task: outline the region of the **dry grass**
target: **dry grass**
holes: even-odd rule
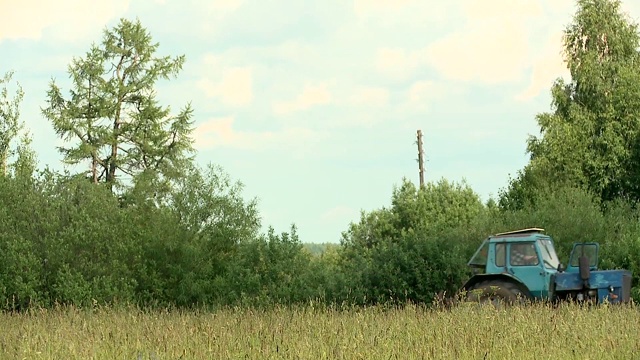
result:
[[[34,311],[26,314],[0,314],[3,331],[0,336],[0,359],[336,359],[632,359],[640,350],[640,317],[636,307],[602,306],[590,309],[569,305],[554,309],[536,305],[502,310],[466,304],[450,311],[438,312],[411,306],[402,309],[384,310],[380,308],[355,309],[343,311],[310,308],[278,308],[267,311],[229,309],[215,312],[145,312],[137,310],[118,310],[100,309],[89,311],[74,309]]]

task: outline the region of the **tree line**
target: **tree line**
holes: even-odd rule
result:
[[[124,19],[103,33],[102,41],[69,65],[71,88],[66,93],[52,80],[42,112],[56,133],[70,145],[58,148],[63,162],[88,171],[59,171],[39,167],[20,113],[23,91],[8,92],[14,73],[8,72],[0,81],[0,158],[2,165],[0,188],[0,308],[12,310],[34,306],[116,304],[176,307],[315,303],[361,305],[381,303],[431,302],[439,291],[455,292],[470,275],[466,263],[483,238],[494,232],[533,226],[543,227],[554,237],[559,255],[565,262],[573,241],[599,241],[602,245],[600,266],[604,268],[625,268],[634,272],[633,298],[640,301],[640,224],[637,204],[640,199],[640,107],[639,38],[637,25],[624,16],[617,0],[580,0],[572,22],[565,29],[564,52],[572,80],[558,80],[552,85],[552,109],[537,116],[541,134],[528,140],[529,162],[497,197],[484,203],[468,184],[444,179],[418,187],[405,178],[391,190],[389,205],[364,213],[344,231],[340,243],[321,252],[300,242],[295,226],[279,234],[272,227],[264,234],[255,199],[245,200],[242,184],[213,163],[203,167],[194,163],[192,106],[188,103],[177,112],[157,102],[154,86],[158,80],[177,77],[186,58],[157,55],[159,46],[139,21]]]

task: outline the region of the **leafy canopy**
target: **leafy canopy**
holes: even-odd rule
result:
[[[587,188],[605,201],[621,198],[640,201],[640,189],[636,180],[640,172],[640,75],[638,71],[640,38],[636,24],[630,21],[620,8],[620,2],[616,0],[578,0],[578,9],[571,24],[566,27],[564,34],[564,54],[567,67],[570,71],[571,81],[557,80],[552,87],[552,111],[539,114],[537,120],[540,130],[540,136],[530,136],[527,149],[530,156],[530,162],[504,194],[501,202],[504,207],[520,207],[532,196],[531,189],[552,186],[573,186]]]
[[[7,86],[11,81],[13,76],[13,72],[7,72],[0,80],[0,85],[2,88],[0,91],[0,163],[2,175],[6,175],[7,172],[8,160],[15,152],[10,148],[12,143],[16,138],[24,125],[19,119],[20,113],[19,106],[25,94],[19,84],[14,97],[10,98]]]

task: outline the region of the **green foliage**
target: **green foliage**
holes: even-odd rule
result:
[[[7,86],[11,81],[13,76],[13,72],[7,72],[0,80],[0,84],[2,88],[0,91],[0,157],[1,175],[7,175],[8,161],[15,151],[10,147],[25,125],[20,120],[20,105],[24,96],[24,92],[18,83],[15,97],[10,98]]]
[[[154,86],[159,79],[168,79],[178,74],[185,61],[184,56],[174,57],[157,57],[155,53],[158,46],[140,23],[122,19],[114,29],[105,30],[100,47],[93,45],[84,58],[74,59],[69,68],[73,88],[68,99],[64,98],[60,89],[52,80],[47,95],[48,106],[42,112],[50,120],[56,133],[65,141],[75,140],[75,146],[59,148],[66,163],[73,165],[88,161],[91,171],[89,177],[94,183],[105,182],[111,187],[119,183],[118,178],[125,175],[135,179],[141,173],[154,180],[159,190],[167,191],[168,181],[179,177],[191,160],[189,153],[193,150],[190,136],[192,129],[192,110],[189,104],[175,116],[170,116],[170,107],[162,107],[155,98]]]
[[[48,92],[45,114],[60,137],[74,144],[60,149],[67,164],[89,163],[90,175],[38,170],[27,132],[13,148],[21,126],[18,120],[21,89],[12,101],[5,90],[0,99],[0,146],[6,176],[0,176],[0,293],[0,308],[10,309],[67,304],[90,306],[101,304],[134,303],[143,306],[177,306],[182,307],[240,305],[266,307],[281,304],[320,303],[342,305],[415,302],[430,303],[439,292],[455,293],[470,274],[466,262],[488,234],[528,227],[542,227],[555,239],[560,258],[566,262],[571,244],[582,240],[602,243],[601,268],[626,268],[633,272],[634,299],[640,301],[640,209],[636,206],[640,196],[640,131],[636,114],[640,113],[640,76],[637,71],[639,39],[636,26],[623,18],[617,1],[581,0],[573,23],[566,28],[565,53],[572,80],[554,82],[552,111],[536,116],[542,134],[527,141],[531,160],[499,195],[484,204],[468,184],[441,180],[419,188],[405,178],[391,193],[390,204],[361,214],[359,222],[348,225],[340,244],[302,244],[294,227],[277,235],[272,227],[264,235],[256,200],[243,197],[243,185],[217,166],[198,167],[190,156],[192,150],[190,105],[174,116],[154,98],[156,81],[178,75],[185,57],[156,57],[157,46],[140,23],[122,19],[114,29],[105,30],[101,45],[93,45],[83,58],[74,59],[69,69],[73,86],[67,99],[53,81]],[[130,180],[123,192],[113,188]],[[7,163],[8,155],[15,155],[14,163]]]
[[[547,179],[541,175],[539,171],[530,164],[527,164],[524,169],[520,170],[515,178],[510,178],[508,186],[500,190],[497,204],[500,209],[513,211],[523,209],[527,207],[535,206],[536,202],[536,195],[540,192],[553,188]]]
[[[154,221],[154,229],[161,229],[159,234],[154,236],[146,246],[145,259],[149,259],[145,267],[156,271],[148,273],[146,284],[159,284],[145,287],[145,300],[162,299],[170,302],[177,301],[181,306],[196,303],[210,303],[218,298],[218,282],[223,280],[227,273],[229,266],[237,261],[235,253],[242,250],[241,244],[252,241],[257,237],[260,224],[255,200],[246,202],[242,196],[242,184],[234,181],[219,167],[210,165],[205,169],[192,168],[185,176],[177,181],[175,189],[163,201],[161,209],[156,211],[154,206],[145,205],[156,217],[142,221]],[[161,296],[154,289],[169,291]],[[145,196],[136,201],[145,201]],[[163,215],[158,217],[157,212]]]
[[[614,269],[619,268],[632,270],[634,299],[640,302],[640,267],[637,261],[637,256],[640,252],[640,211],[631,207],[629,203],[619,200],[604,203],[596,196],[585,190],[577,188],[560,188],[541,194],[538,206],[503,214],[506,223],[510,224],[509,228],[518,228],[526,226],[537,225],[543,226],[548,234],[554,238],[561,262],[567,263],[572,244],[576,242],[596,241],[601,244],[600,263],[600,269]]]
[[[505,212],[499,215],[502,219],[505,229],[512,229],[532,227],[543,227],[546,233],[553,237],[556,244],[556,249],[561,259],[568,260],[570,248],[574,242],[589,241],[601,241],[606,238],[609,230],[606,219],[601,210],[601,204],[599,199],[586,190],[572,187],[561,187],[542,191],[536,195],[538,199],[535,206],[528,206],[517,211]]]
[[[547,229],[557,242],[560,256],[568,256],[570,243],[578,241],[599,241],[602,245],[601,265],[606,268],[622,267],[634,271],[634,286],[640,285],[636,263],[631,258],[640,246],[640,234],[637,227],[638,222],[637,203],[640,199],[640,189],[637,179],[640,174],[640,124],[637,119],[640,112],[640,75],[637,70],[640,59],[640,36],[637,25],[622,12],[620,0],[578,0],[578,7],[572,22],[565,28],[564,45],[565,60],[571,75],[571,81],[557,80],[552,87],[552,111],[537,115],[540,137],[530,137],[527,147],[532,159],[527,165],[500,195],[499,204],[505,222],[513,227],[537,225]],[[636,299],[640,299],[640,292],[634,289]]]
[[[188,306],[199,303],[212,304],[221,299],[219,282],[232,283],[239,270],[234,266],[250,259],[238,255],[247,255],[246,249],[265,240],[256,240],[259,224],[254,202],[243,202],[240,184],[234,183],[218,168],[210,167],[208,171],[194,170],[173,195],[171,205],[156,206],[142,200],[123,207],[119,198],[111,192],[106,184],[96,186],[82,178],[44,171],[36,178],[0,178],[0,202],[4,204],[0,213],[0,247],[4,255],[0,259],[0,306],[23,307],[29,304],[48,305],[55,303],[82,305],[101,303],[135,302],[145,305],[171,305]],[[305,256],[294,232],[290,237],[269,235],[271,258],[262,265],[268,271],[295,271],[288,259],[293,255],[299,255],[304,264]],[[282,277],[272,279],[271,291],[281,293],[274,298],[283,298]]]
[[[240,304],[256,306],[261,306],[277,304],[289,304],[303,302],[313,297],[313,285],[304,281],[304,277],[311,256],[302,251],[302,246],[299,240],[295,226],[288,231],[276,236],[274,229],[270,227],[267,234],[240,244],[230,264],[222,286],[217,292],[221,295],[219,301],[223,304]]]
[[[405,179],[402,185],[394,190],[390,208],[384,208],[362,215],[359,223],[350,225],[349,230],[343,234],[343,267],[351,282],[350,287],[355,291],[352,295],[358,302],[414,301],[429,302],[438,291],[445,290],[453,291],[460,286],[467,273],[466,263],[468,251],[464,251],[467,238],[461,231],[454,234],[462,238],[452,238],[451,230],[469,228],[485,210],[478,196],[465,184],[457,184],[442,180],[435,184],[428,183],[424,188],[417,188]]]
[[[639,57],[640,36],[636,25],[627,18],[620,8],[620,2],[616,0],[580,0],[572,23],[566,27],[564,39],[564,51],[566,63],[571,75],[571,81],[557,80],[551,90],[553,111],[539,114],[537,118],[541,134],[528,140],[528,151],[532,157],[530,163],[512,185],[501,205],[506,208],[522,207],[523,202],[531,201],[533,187],[542,186],[572,186],[585,187],[606,201],[620,198],[634,200],[640,200],[640,190],[635,179],[640,175],[640,127],[636,117],[640,110],[640,74],[637,70]]]
[[[24,181],[30,181],[35,176],[37,168],[37,156],[31,145],[32,141],[31,135],[27,132],[25,132],[20,139],[20,141],[15,151],[16,155],[16,159],[11,165],[11,169],[14,177],[22,179]]]
[[[209,165],[205,170],[191,169],[177,182],[176,187],[167,200],[168,205],[177,212],[181,223],[196,236],[203,237],[221,242],[231,239],[232,243],[225,246],[252,239],[257,235],[260,226],[260,222],[257,211],[257,203],[255,199],[246,203],[242,196],[243,184],[239,182],[232,182],[230,176],[217,166]]]
[[[418,189],[410,182],[404,180],[400,188],[395,190],[392,199],[393,212],[396,216],[396,228],[411,232],[416,231],[437,234],[443,230],[466,224],[474,218],[482,211],[483,207],[479,197],[466,182],[458,184],[442,179],[437,183],[427,183],[424,189]]]
[[[42,285],[42,279],[40,275],[42,270],[42,264],[35,254],[33,243],[17,235],[2,230],[0,234],[0,251],[4,254],[0,258],[0,306],[6,309],[21,309],[39,301],[41,296],[38,291]],[[3,222],[1,227],[5,228],[7,222]]]
[[[383,208],[367,213],[362,213],[360,222],[356,224],[350,224],[349,229],[343,235],[342,243],[348,246],[357,245],[369,248],[374,247],[378,244],[395,239],[405,232],[412,233],[420,232],[434,235],[444,230],[467,223],[477,216],[483,209],[483,205],[480,199],[466,183],[456,184],[443,179],[436,183],[429,183],[423,188],[418,188],[406,179],[403,179],[401,186],[394,189],[391,202],[391,208]]]

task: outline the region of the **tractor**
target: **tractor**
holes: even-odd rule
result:
[[[528,228],[520,230],[505,232],[490,236],[485,239],[471,258],[467,264],[473,269],[473,276],[461,287],[469,301],[519,303],[531,301],[548,301],[555,302],[565,300],[600,304],[606,301],[610,303],[625,303],[630,301],[630,296],[632,276],[629,270],[598,270],[598,260],[599,244],[595,242],[574,243],[566,268],[558,259],[552,238],[544,233],[544,228]]]

